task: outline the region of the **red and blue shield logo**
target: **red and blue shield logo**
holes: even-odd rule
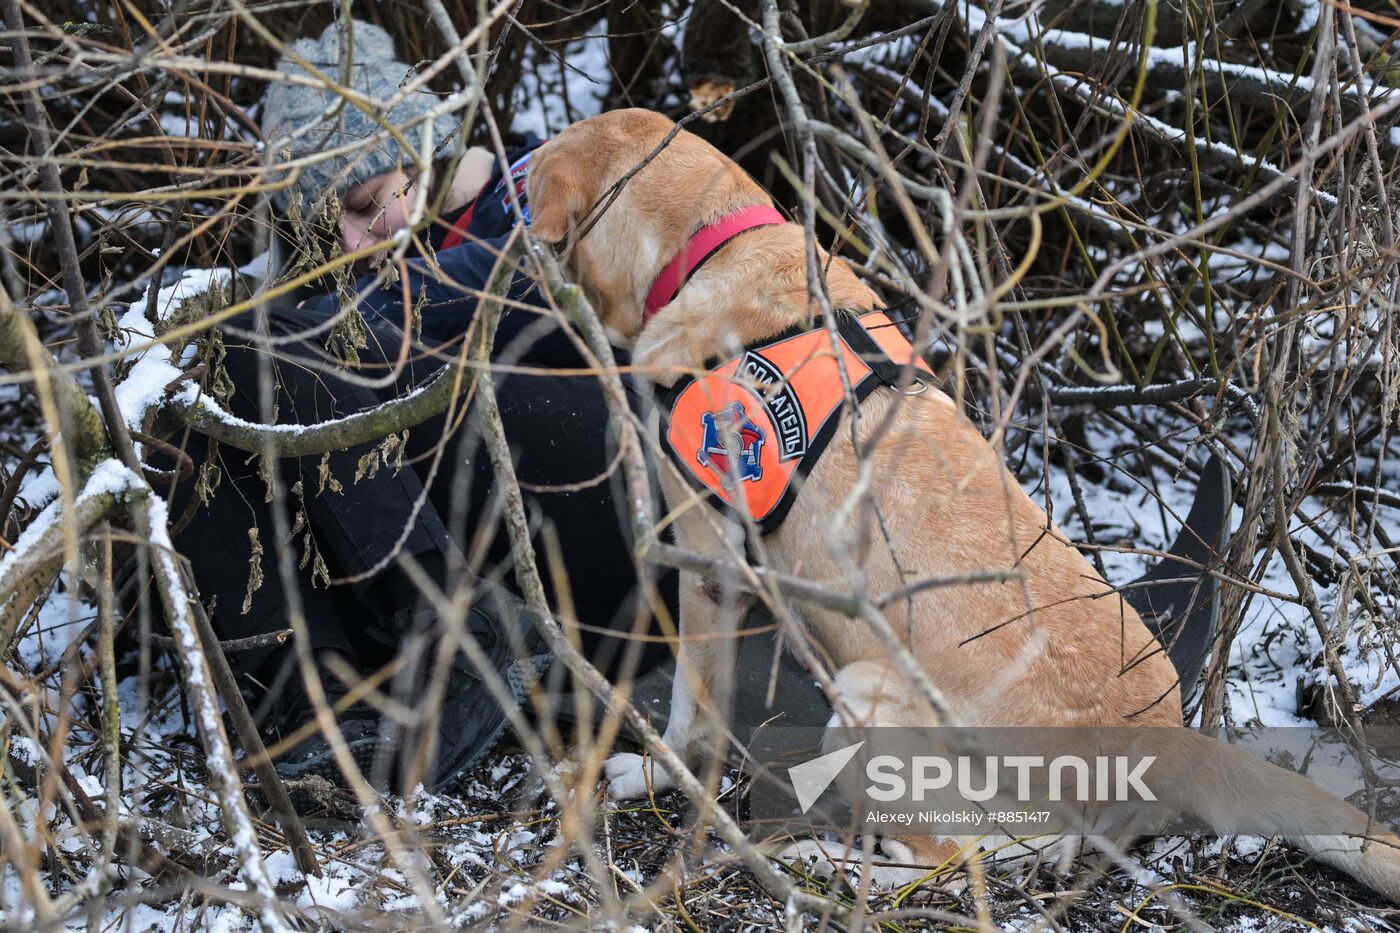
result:
[[[753,482],[760,480],[763,472],[759,456],[765,440],[764,432],[748,417],[742,403],[735,402],[719,413],[707,412],[701,417],[703,432],[702,443],[697,455],[698,462],[713,469],[723,478],[726,485],[732,485],[735,479]],[[732,463],[731,454],[736,458]]]

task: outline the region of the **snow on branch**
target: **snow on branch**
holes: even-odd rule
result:
[[[170,384],[180,378],[192,355],[192,349],[185,346],[170,348],[155,342],[166,324],[176,319],[190,301],[207,298],[211,292],[222,292],[232,279],[228,269],[186,269],[177,281],[160,289],[155,300],[156,322],[148,321],[143,303],[135,303],[118,321],[118,348],[140,348],[132,357],[134,362],[127,374],[116,386],[117,398],[124,418],[129,427],[139,430],[147,412],[161,403]]]
[[[1178,46],[1152,46],[1139,51],[1118,39],[1059,28],[1045,28],[1038,13],[1033,12],[1025,17],[997,19],[997,32],[1006,41],[1042,51],[1048,63],[1061,70],[1083,72],[1092,69],[1109,56],[1124,53],[1130,56],[1145,55],[1147,83],[1166,90],[1182,91],[1198,79],[1196,68],[1213,93],[1226,94],[1243,102],[1272,108],[1280,102],[1290,106],[1305,106],[1314,91],[1314,81],[1309,75],[1288,73],[1264,67],[1227,61],[1190,41]],[[1357,113],[1384,101],[1394,90],[1367,82],[1340,85],[1336,90],[1342,102]],[[1301,34],[1317,23],[1318,12],[1315,4],[1289,4],[1307,8],[1298,28]],[[969,26],[980,11],[969,9]]]
[[[173,636],[203,744],[212,785],[221,800],[220,812],[249,887],[257,896],[257,916],[264,931],[288,930],[281,914],[274,885],[263,860],[260,843],[247,808],[232,749],[220,711],[219,700],[190,608],[192,599],[174,559],[175,550],[169,535],[169,517],[164,500],[150,495],[136,517],[150,544],[153,570],[167,623]],[[143,490],[149,490],[142,479]]]
[[[1040,57],[1028,51],[1022,44],[1040,43],[1043,48],[1054,48],[1046,36],[1054,36],[1066,43],[1065,48],[1108,52],[1113,44],[1084,34],[1053,30],[1032,31],[1026,20],[996,19],[994,34],[1012,62],[1031,73],[1046,75],[1056,88],[1075,97],[1088,107],[1111,116],[1128,119],[1148,135],[1162,142],[1193,147],[1201,157],[1213,163],[1230,165],[1254,171],[1265,181],[1288,178],[1290,188],[1296,188],[1297,180],[1289,177],[1285,171],[1264,157],[1248,154],[1217,141],[1197,137],[1178,127],[1139,111],[1130,111],[1128,105],[1112,94],[1104,93],[1081,76],[1063,70],[1046,57]],[[986,20],[986,13],[972,6],[960,7],[970,32],[979,32]],[[1150,75],[1154,62],[1167,61],[1162,53],[1182,54],[1183,50],[1149,48],[1145,50]],[[1330,209],[1337,205],[1337,198],[1330,193],[1313,190],[1313,197]],[[1256,68],[1251,70],[1291,81],[1293,76],[1284,76]]]
[[[225,410],[194,386],[188,386],[171,399],[172,413],[192,428],[224,444],[252,453],[271,452],[280,456],[304,456],[348,448],[410,428],[442,412],[471,383],[472,375],[468,367],[455,360],[440,369],[425,383],[404,395],[354,414],[309,425],[291,424],[260,424],[240,418]]]
[[[107,459],[98,464],[68,510],[64,510],[62,500],[54,500],[32,521],[0,561],[0,656],[7,650],[19,618],[33,599],[38,597],[64,558],[65,538],[69,535],[80,536],[134,491],[146,491],[145,481],[115,459]]]

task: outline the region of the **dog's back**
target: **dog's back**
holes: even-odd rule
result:
[[[920,581],[1005,571],[1008,579],[941,585],[889,603],[883,612],[926,670],[931,673],[963,723],[991,725],[1102,726],[1180,724],[1180,703],[1173,668],[1141,621],[1010,476],[998,453],[940,390],[901,398],[892,390],[878,390],[860,406],[858,441],[843,427],[810,478],[785,526],[769,541],[772,559],[803,575],[847,587],[856,568],[871,594],[894,594]],[[838,662],[869,660],[884,649],[847,617],[809,605],[803,613]],[[893,424],[868,453],[871,482],[861,493],[866,501],[850,503],[860,471],[856,446],[879,427],[891,406],[899,406]],[[832,516],[843,508],[853,516],[844,536],[834,535]]]

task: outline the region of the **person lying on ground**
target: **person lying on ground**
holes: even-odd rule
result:
[[[362,771],[380,787],[454,787],[502,733],[506,717],[414,581],[411,564],[440,587],[473,586],[466,630],[521,701],[548,653],[516,598],[496,482],[473,407],[449,420],[446,414],[414,427],[376,472],[360,466],[378,443],[277,463],[288,500],[290,540],[279,540],[256,459],[191,437],[188,451],[197,463],[212,457],[223,480],[206,504],[188,480],[175,491],[176,547],[188,560],[222,639],[245,638],[287,629],[296,610],[347,746]],[[371,407],[420,385],[466,335],[516,219],[530,157],[539,139],[512,139],[504,160],[483,149],[469,149],[450,173],[439,221],[416,233],[424,248],[410,251],[403,281],[384,285],[370,272],[353,284],[364,337],[357,366],[347,370],[327,347],[328,324],[345,310],[337,292],[303,293],[267,308],[265,345],[244,318],[224,329],[233,414],[251,420],[313,424]],[[658,651],[626,636],[650,624],[657,589],[639,587],[620,503],[608,408],[596,377],[566,374],[587,366],[574,341],[547,313],[535,284],[522,273],[511,283],[492,358],[512,365],[492,378],[541,553],[558,555],[549,598],[569,611],[593,660],[628,675],[656,660]],[[269,141],[292,134],[291,156],[345,149],[347,153],[313,163],[274,195],[278,210],[312,218],[332,193],[345,206],[338,233],[350,251],[390,238],[405,228],[416,192],[406,156],[394,145],[351,148],[380,129],[378,123],[348,105],[327,121],[336,99],[328,90],[275,84],[265,97],[262,124]],[[343,780],[327,739],[312,726],[313,710],[290,644],[271,644],[231,656],[283,774]],[[396,59],[387,32],[355,21],[291,46],[300,58],[331,74],[349,51],[357,88],[380,100],[391,97],[410,69]],[[405,293],[421,321],[407,362],[396,368],[404,335]],[[407,123],[436,101],[418,94],[392,110],[390,119]],[[285,588],[276,558],[289,547],[300,565]],[[367,677],[380,681],[379,693],[358,700],[350,691]],[[661,580],[659,591],[674,611],[674,576]],[[295,135],[315,120],[328,125]],[[299,70],[290,56],[278,67]],[[255,566],[263,582],[249,583]]]

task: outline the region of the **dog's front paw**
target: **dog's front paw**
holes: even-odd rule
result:
[[[798,872],[823,881],[829,881],[836,873],[838,869],[836,862],[840,860],[842,869],[848,868],[849,864],[835,855],[840,846],[834,843],[823,845],[818,839],[801,839],[776,854],[777,859],[787,863]]]
[[[649,793],[661,793],[677,786],[668,772],[651,757],[630,753],[616,753],[604,763],[604,771],[608,784],[608,795],[615,800],[627,800],[646,797]]]
[[[889,890],[915,884],[934,883],[953,896],[959,895],[966,887],[966,876],[951,877],[946,868],[937,874],[929,867],[920,867],[926,860],[919,857],[911,847],[898,839],[886,838],[880,843],[885,855],[871,863],[870,868],[872,881],[877,887]]]
[[[829,881],[839,873],[845,875],[849,885],[858,887],[861,874],[868,873],[873,890],[888,891],[934,880],[930,869],[918,866],[914,850],[899,841],[887,839],[882,842],[884,853],[866,862],[860,852],[837,842],[824,843],[814,839],[802,839],[779,852],[777,858],[789,863],[794,869],[821,881]],[[966,883],[958,879],[950,880],[945,877],[939,887],[953,895],[959,895]]]
[[[824,842],[814,839],[803,839],[789,846],[778,854],[778,858],[789,863],[792,868],[812,879],[829,882],[838,875],[844,876],[844,883],[853,890],[860,885],[862,876],[868,874],[874,890],[886,890],[903,886],[918,877],[905,869],[875,861],[867,862],[860,851],[839,842]]]

